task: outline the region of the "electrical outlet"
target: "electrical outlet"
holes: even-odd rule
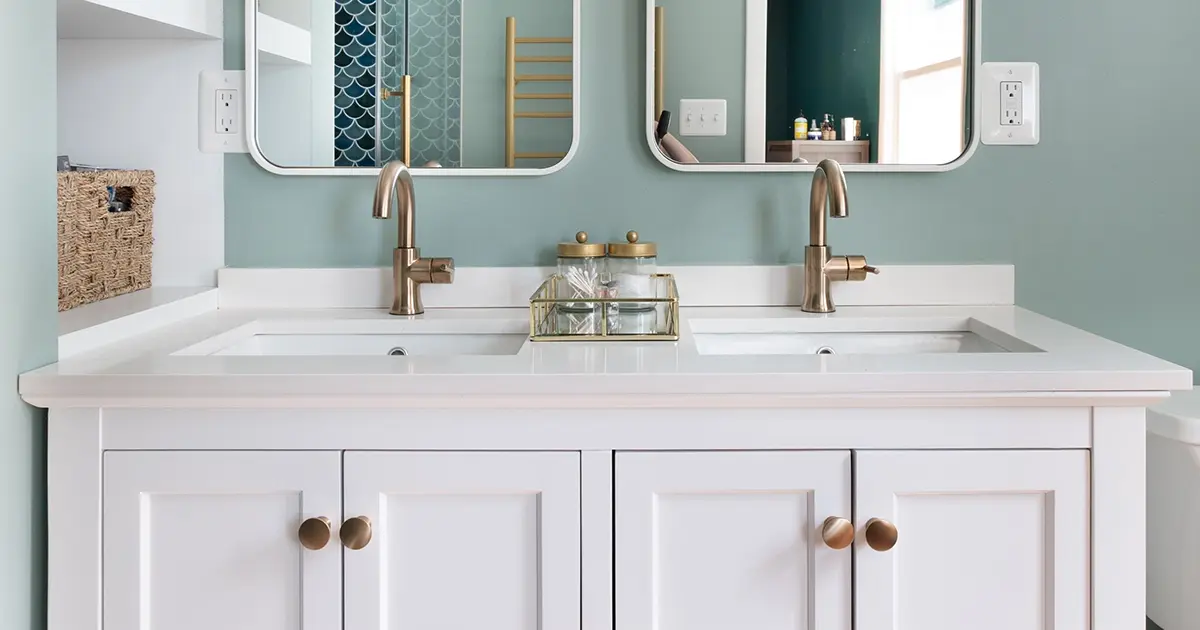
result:
[[[680,99],[680,136],[727,136],[727,101],[720,99]]]
[[[237,101],[239,92],[235,89],[219,89],[216,93],[216,120],[215,133],[223,135],[239,133],[241,125],[238,113]]]
[[[988,62],[983,64],[979,77],[982,103],[981,142],[987,145],[1037,145],[1040,140],[1040,97],[1038,64],[1029,62],[1015,63]]]
[[[1023,122],[1023,83],[1019,81],[1001,82],[1000,88],[1001,110],[1000,126],[1021,126]]]
[[[246,111],[244,85],[245,73],[241,71],[203,71],[200,76],[199,97],[199,148],[204,153],[248,153],[245,131]]]

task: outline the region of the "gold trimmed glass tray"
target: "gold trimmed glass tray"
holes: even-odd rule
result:
[[[593,295],[580,295],[567,286],[567,280],[557,274],[548,278],[530,299],[530,340],[536,341],[677,341],[679,337],[679,297],[674,276],[667,274],[634,277],[631,281],[606,282],[596,288]],[[638,290],[635,297],[622,297],[621,292],[635,286]]]

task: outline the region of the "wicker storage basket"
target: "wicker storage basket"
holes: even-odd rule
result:
[[[155,199],[155,177],[152,171],[59,172],[58,177],[58,290],[60,311],[149,287],[151,283],[153,206]],[[126,212],[110,212],[109,188],[114,190],[117,199],[126,203]]]

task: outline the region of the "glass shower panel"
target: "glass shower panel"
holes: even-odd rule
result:
[[[380,139],[374,152],[378,164],[403,158],[406,124],[411,166],[440,166],[450,168],[461,167],[462,31],[462,0],[378,0],[379,65],[377,93],[384,96],[378,103],[376,137]],[[409,112],[405,112],[402,89],[405,75],[410,76]]]

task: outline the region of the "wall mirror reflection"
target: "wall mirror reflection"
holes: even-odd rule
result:
[[[375,174],[387,161],[404,160],[419,175],[481,174],[488,175],[543,174],[559,168],[572,152],[579,123],[578,0],[247,0],[247,91],[251,152],[264,168],[282,174]]]
[[[978,10],[974,0],[648,0],[648,138],[660,160],[680,170],[810,170],[824,158],[833,158],[855,170],[945,170],[968,154],[972,144],[974,56]]]

